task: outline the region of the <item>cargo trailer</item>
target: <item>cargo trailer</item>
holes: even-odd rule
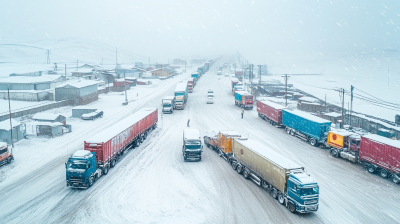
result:
[[[266,100],[259,100],[261,101],[257,101],[257,108],[258,116],[264,119],[265,120],[269,121],[270,124],[277,126],[281,126],[282,124],[282,110],[286,108],[286,107],[276,103]]]
[[[330,131],[331,121],[320,118],[309,113],[297,110],[293,110],[283,109],[282,112],[282,124],[285,128],[287,133],[293,135],[291,136],[296,136],[304,140],[309,142],[313,146],[318,146],[321,144],[325,143],[325,132],[326,134]]]
[[[187,101],[188,95],[188,87],[187,82],[181,82],[179,83],[178,83],[174,92],[175,100],[175,109],[184,109],[185,106]]]

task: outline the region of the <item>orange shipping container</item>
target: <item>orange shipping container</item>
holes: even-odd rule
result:
[[[220,131],[218,137],[218,146],[221,151],[225,154],[232,154],[232,143],[233,137],[241,137],[241,136],[238,132],[232,131]]]

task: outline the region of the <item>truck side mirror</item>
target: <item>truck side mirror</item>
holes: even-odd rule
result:
[[[65,167],[67,170],[67,163],[65,163]]]

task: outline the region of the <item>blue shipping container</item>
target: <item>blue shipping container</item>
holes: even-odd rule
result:
[[[331,125],[331,121],[323,119],[305,112],[296,110],[294,111],[286,110],[282,110],[282,124],[287,127],[294,129],[306,135],[315,139],[320,142],[324,141],[324,133],[329,131]]]

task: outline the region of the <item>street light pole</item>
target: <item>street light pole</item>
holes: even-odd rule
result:
[[[8,94],[9,110],[10,126],[11,133],[11,137],[12,149],[14,149],[13,136],[13,129],[11,117],[11,111],[10,100],[10,96],[9,89],[10,91],[10,86],[8,86]],[[12,151],[11,152],[12,154]]]

